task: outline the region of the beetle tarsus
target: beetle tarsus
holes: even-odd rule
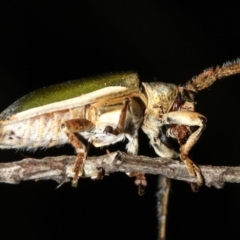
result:
[[[196,183],[190,183],[191,188],[193,192],[198,192],[199,190],[199,185]]]
[[[146,178],[144,174],[140,172],[132,172],[128,173],[128,176],[131,177],[136,177],[135,181],[134,181],[136,186],[138,187],[138,193],[140,196],[144,195],[146,186],[147,186],[147,182]]]
[[[197,178],[197,182],[198,186],[202,186],[204,183],[204,179],[200,168],[191,160],[185,155],[184,154],[180,154],[180,157],[181,159],[184,163],[190,175],[195,177]]]
[[[83,166],[85,158],[86,158],[84,153],[81,153],[77,154],[77,157],[75,161],[74,166],[72,170],[74,175],[73,177],[72,184],[73,187],[77,187],[77,185],[79,177],[83,176]]]

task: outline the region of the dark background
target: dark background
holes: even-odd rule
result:
[[[27,3],[23,1],[0,1],[0,106],[1,110],[23,95],[38,88],[72,79],[117,71],[134,70],[138,72],[142,81],[152,81],[156,80],[180,84],[185,82],[205,69],[240,57],[239,10],[237,5],[221,5],[219,2],[213,5],[200,3],[189,4],[185,1],[176,5],[159,1],[148,0],[136,1],[132,0],[96,1],[35,1]],[[38,182],[24,182],[18,185],[0,184],[0,239],[56,239],[60,237],[67,239],[157,239],[156,202],[157,176],[148,176],[149,185],[144,196],[139,198],[132,179],[120,173],[106,177],[101,181],[81,180],[77,189],[72,188],[69,182],[56,190],[57,185],[54,181]],[[238,239],[240,235],[239,226],[240,206],[240,185],[228,183],[222,191],[212,188],[202,187],[198,193],[192,193],[189,185],[184,182],[172,181],[172,188],[170,196],[168,226],[168,239]],[[197,98],[197,111],[208,117],[208,124],[201,139],[190,153],[197,164],[240,166],[239,151],[239,112],[239,88],[240,74],[216,83],[210,88],[200,93]],[[29,156],[42,157],[49,155],[74,154],[72,147],[61,148],[29,153],[10,150],[1,150],[1,162],[21,159],[23,154]],[[140,132],[140,154],[155,156],[145,136]],[[92,149],[90,155],[103,154],[106,150],[97,150]]]

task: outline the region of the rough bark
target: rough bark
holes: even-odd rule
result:
[[[157,157],[158,158],[152,158],[144,156],[130,156],[120,152],[114,152],[103,156],[93,157],[88,158],[84,166],[84,177],[96,178],[101,173],[108,175],[115,172],[141,172],[151,174],[159,174],[168,178],[173,179],[181,180],[189,182],[197,182],[194,177],[190,176],[183,162],[174,160]],[[0,182],[16,184],[26,180],[47,180],[51,179],[56,181],[59,183],[70,181],[72,176],[72,168],[75,160],[75,156],[58,156],[56,157],[48,157],[41,159],[26,158],[20,161],[4,163],[0,163]],[[217,188],[222,188],[225,182],[236,183],[240,183],[240,167],[218,166],[200,166],[205,182],[205,186],[213,186]]]

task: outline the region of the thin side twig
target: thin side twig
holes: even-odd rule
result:
[[[158,215],[157,213],[158,223],[158,240],[166,240],[167,219],[168,210],[169,194],[171,186],[171,180],[165,177],[159,176],[158,181],[158,191],[156,195],[157,199],[157,209]]]

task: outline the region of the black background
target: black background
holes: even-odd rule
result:
[[[149,0],[136,1],[132,0],[98,1],[28,1],[0,1],[0,108],[3,110],[14,101],[25,94],[38,88],[63,81],[117,71],[134,70],[138,72],[142,81],[152,81],[156,80],[180,84],[185,82],[205,69],[240,57],[239,8],[236,4],[230,5],[194,3],[190,4],[185,1],[175,4]],[[144,196],[140,198],[131,178],[119,173],[105,178],[101,181],[92,181],[88,179],[81,179],[77,189],[72,188],[69,182],[56,190],[57,185],[54,181],[38,182],[24,182],[18,185],[0,184],[0,239],[56,239],[60,237],[67,239],[157,239],[156,204],[157,176],[148,176],[149,185]],[[238,239],[240,235],[239,226],[240,206],[240,186],[236,184],[228,184],[221,191],[213,188],[202,187],[198,193],[192,193],[189,185],[184,182],[173,181],[170,197],[168,225],[168,239]],[[240,166],[239,151],[239,86],[240,76],[235,76],[216,83],[210,88],[197,95],[197,111],[208,117],[208,125],[197,145],[191,150],[191,156],[197,164]],[[22,159],[23,155],[41,157],[48,155],[74,154],[72,147],[61,148],[29,153],[10,150],[1,150],[1,162]],[[140,154],[155,156],[145,136],[140,132]],[[90,155],[103,154],[105,150],[91,150]]]

